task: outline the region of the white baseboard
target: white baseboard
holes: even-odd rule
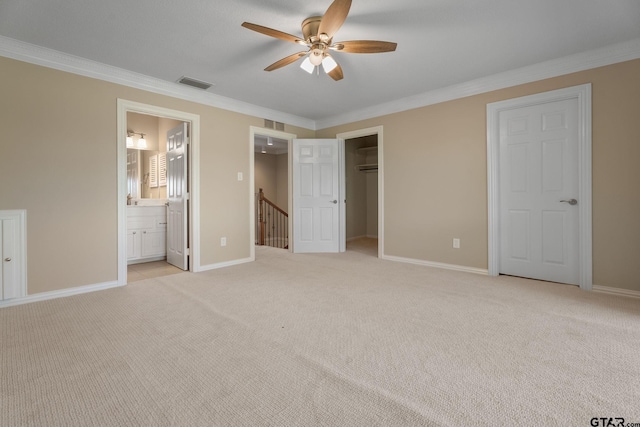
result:
[[[71,296],[86,293],[108,289],[121,286],[116,280],[112,282],[107,282],[98,284],[82,286],[66,289],[54,291],[38,293],[24,297],[1,301],[0,302],[0,308],[13,306],[42,301]]]
[[[477,274],[484,275],[488,275],[488,270],[464,266],[441,263],[415,259],[399,257],[387,255],[383,255],[382,259],[398,262],[406,263],[449,270],[472,273]]]
[[[206,265],[199,267],[196,272],[200,272],[212,270],[232,266],[247,263],[255,261],[256,260],[250,257],[248,258],[240,259],[224,262]]]
[[[628,290],[626,289],[609,287],[605,286],[593,285],[592,287],[592,291],[602,293],[613,295],[623,296],[627,297],[640,298],[640,291]]]

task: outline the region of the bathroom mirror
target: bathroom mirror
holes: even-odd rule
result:
[[[132,200],[151,199],[167,199],[166,180],[166,153],[160,152],[156,150],[147,150],[127,148],[127,190]]]

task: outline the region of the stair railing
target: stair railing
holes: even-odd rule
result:
[[[256,244],[262,246],[268,246],[285,249],[288,249],[288,213],[264,196],[263,188],[260,188],[257,197],[257,216],[256,239]]]

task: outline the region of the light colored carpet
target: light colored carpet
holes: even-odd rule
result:
[[[640,300],[585,292],[574,287],[507,277],[494,278],[385,261],[354,251],[345,254],[295,255],[277,249],[257,248],[257,262],[198,274],[185,273],[138,282],[125,287],[0,310],[1,368],[0,426],[151,426],[176,425],[201,426],[556,426],[589,426],[592,417],[624,417],[627,422],[640,422]]]

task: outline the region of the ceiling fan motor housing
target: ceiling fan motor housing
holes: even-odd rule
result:
[[[318,40],[317,35],[318,35],[318,31],[322,17],[320,16],[316,16],[305,19],[302,24],[302,32],[304,39],[308,44],[312,44]]]

